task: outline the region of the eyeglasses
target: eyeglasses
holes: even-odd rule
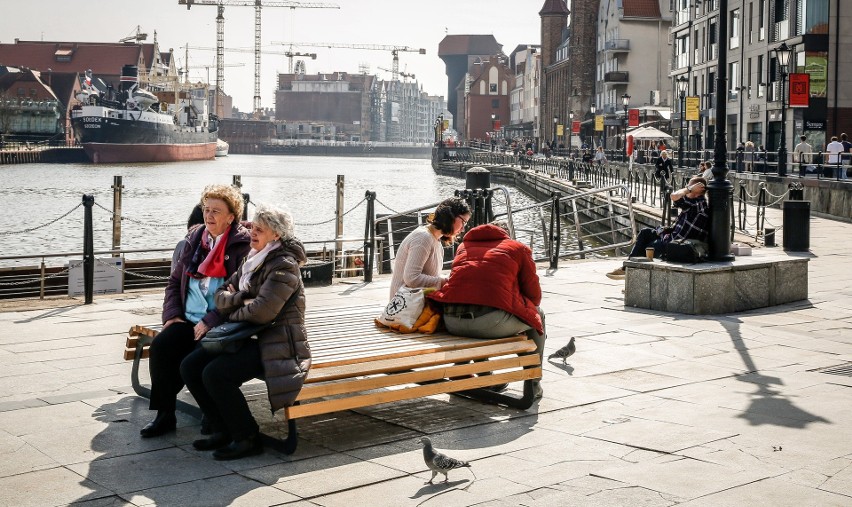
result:
[[[463,223],[463,227],[466,227],[467,223],[468,223],[469,219],[464,219],[462,216],[458,216],[458,217]]]

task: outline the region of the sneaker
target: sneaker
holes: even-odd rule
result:
[[[540,382],[536,382],[533,384],[534,398],[535,399],[541,399],[543,396],[543,390],[540,384]]]
[[[621,280],[625,279],[626,275],[625,271],[623,267],[620,267],[606,274],[607,277],[614,280]]]

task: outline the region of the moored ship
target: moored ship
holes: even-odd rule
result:
[[[139,87],[136,66],[126,65],[122,68],[121,84],[116,94],[112,89],[100,90],[92,84],[91,77],[88,73],[76,98],[81,102],[73,108],[71,120],[75,137],[93,163],[164,162],[212,159],[216,156],[218,119],[208,113],[206,88],[169,90],[152,92]]]

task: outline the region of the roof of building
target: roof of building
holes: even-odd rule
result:
[[[568,16],[570,12],[565,1],[566,0],[545,0],[545,2],[539,13],[540,16],[547,15],[561,15]]]
[[[137,65],[141,53],[146,66],[150,68],[153,61],[154,44],[95,43],[83,42],[16,41],[12,44],[0,44],[0,64],[26,67],[42,71],[52,70],[58,72],[82,72],[90,68],[97,75],[119,75],[123,65]]]
[[[445,56],[464,55],[491,55],[502,52],[502,45],[497,42],[493,35],[448,35],[440,42],[438,52],[439,57]]]
[[[623,0],[623,17],[628,18],[661,18],[661,13],[658,0]]]

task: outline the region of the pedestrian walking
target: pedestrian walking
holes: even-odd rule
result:
[[[812,158],[811,154],[813,150],[812,146],[806,142],[806,135],[800,135],[800,143],[797,144],[794,149],[794,160],[798,163],[799,171],[799,175],[802,179],[806,176],[807,168],[810,165]]]

